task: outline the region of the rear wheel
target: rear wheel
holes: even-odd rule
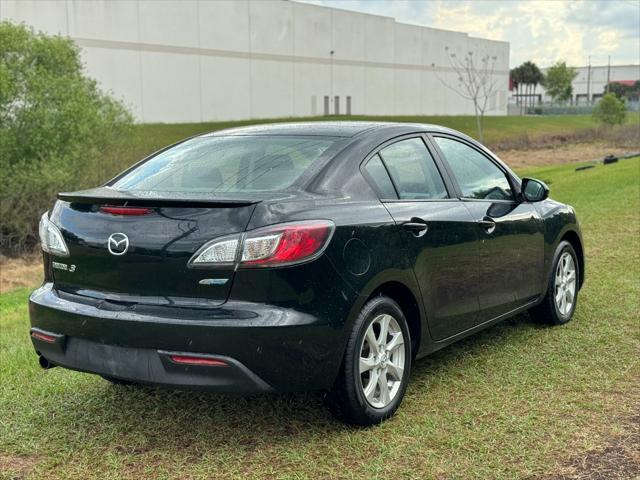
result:
[[[334,415],[345,422],[367,426],[381,422],[394,414],[401,402],[407,387],[411,363],[411,344],[406,319],[398,304],[388,297],[380,296],[369,301],[363,308],[355,323],[347,345],[344,361],[339,375],[332,390],[327,396],[327,404]]]
[[[537,320],[554,325],[561,325],[571,320],[577,304],[578,292],[579,266],[574,248],[569,242],[563,241],[558,245],[554,258],[554,262],[545,297],[541,303],[532,311],[533,315]]]

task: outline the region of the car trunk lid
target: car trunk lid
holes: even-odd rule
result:
[[[204,244],[213,238],[243,232],[248,224],[256,204],[263,200],[259,197],[226,195],[222,197],[209,194],[185,194],[174,192],[121,192],[105,186],[97,189],[61,194],[50,218],[60,229],[69,250],[69,257],[54,257],[53,272],[55,286],[60,290],[114,302],[180,305],[213,305],[225,303],[235,274],[233,266],[211,269],[192,269],[187,267],[188,260]]]

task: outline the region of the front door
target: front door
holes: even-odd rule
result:
[[[384,204],[401,230],[406,250],[405,255],[408,262],[413,268],[421,290],[431,336],[436,340],[441,340],[471,328],[478,323],[478,234],[477,227],[469,211],[461,201],[450,197],[439,169],[421,137],[404,139],[385,147],[366,164],[365,171],[374,182],[378,184]],[[388,174],[392,181],[392,185],[385,180]]]
[[[479,251],[480,285],[479,296],[480,320],[484,322],[505,314],[533,300],[539,293],[543,275],[544,253],[543,223],[535,207],[529,203],[516,201],[509,177],[501,167],[486,155],[468,144],[453,138],[444,136],[435,136],[434,140],[446,161],[459,188],[461,199],[476,223],[479,236]]]

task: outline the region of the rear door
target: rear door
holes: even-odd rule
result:
[[[537,296],[542,283],[544,255],[543,221],[532,203],[516,201],[510,177],[500,164],[472,145],[456,137],[434,134],[433,138],[453,177],[460,197],[476,223],[476,229],[480,237],[479,247],[480,255],[480,280],[479,284],[480,320],[484,322],[493,319],[529,302]]]
[[[469,212],[461,202],[449,195],[447,184],[433,157],[430,153],[422,136],[406,137],[382,147],[379,152],[368,160],[363,169],[371,182],[377,185],[383,202],[398,226],[402,229],[408,262],[412,265],[420,287],[432,337],[437,340],[444,339],[472,327],[477,323],[478,307],[478,234],[476,226]]]

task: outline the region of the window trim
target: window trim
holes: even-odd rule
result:
[[[359,168],[362,174],[373,189],[377,194],[380,201],[384,203],[430,202],[454,201],[459,199],[453,194],[456,193],[455,186],[450,178],[450,174],[441,160],[439,153],[434,150],[427,136],[427,132],[420,132],[405,134],[386,140],[373,149],[361,162]],[[401,141],[412,139],[417,138],[421,139],[426,149],[434,163],[444,185],[447,197],[440,199],[401,199],[395,182],[389,171],[382,155],[379,155],[381,150]],[[380,191],[376,184],[364,168],[377,154],[379,156],[393,186],[396,193],[396,198],[385,198],[380,195]]]
[[[455,186],[456,195],[458,200],[469,202],[510,203],[508,204],[518,203],[519,188],[514,187],[517,183],[510,172],[496,159],[480,149],[475,145],[463,138],[446,133],[436,132],[429,132],[427,135],[430,142],[445,166],[447,172]],[[449,163],[435,140],[438,137],[457,141],[467,146],[487,159],[501,171],[506,178],[511,188],[513,198],[511,200],[499,199],[481,199],[470,197],[465,197],[457,179]]]

